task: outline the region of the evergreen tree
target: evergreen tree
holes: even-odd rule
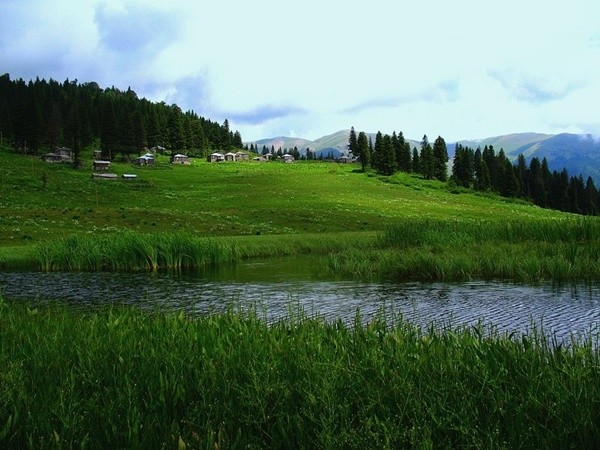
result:
[[[367,136],[364,132],[360,131],[357,139],[356,150],[358,155],[354,154],[360,159],[362,167],[363,173],[371,162],[371,157],[370,148]]]
[[[434,141],[433,150],[434,165],[433,170],[433,177],[441,181],[447,181],[447,164],[448,160],[447,147],[444,139],[439,135],[438,138]]]
[[[380,171],[381,157],[382,150],[383,144],[383,135],[379,130],[376,135],[372,153],[372,164],[375,170]]]
[[[583,213],[589,215],[598,215],[599,198],[599,194],[597,189],[591,176],[588,176],[585,187],[583,209]]]
[[[424,135],[421,143],[420,164],[421,170],[421,174],[427,179],[433,179],[435,172],[435,160],[432,147],[431,146],[426,135]]]
[[[402,132],[399,132],[397,142],[396,156],[396,160],[398,165],[398,170],[405,172],[411,172],[412,169],[410,144],[406,141]]]
[[[412,154],[412,163],[411,161],[412,171],[415,173],[421,173],[421,166],[419,153],[416,147],[413,147]]]
[[[392,175],[396,172],[397,168],[395,157],[394,145],[390,136],[386,134],[383,137],[381,142],[380,155],[378,159],[378,172],[384,175],[388,176]]]
[[[357,137],[354,128],[355,127],[351,127],[347,149],[350,155],[357,157],[361,156],[357,154]]]

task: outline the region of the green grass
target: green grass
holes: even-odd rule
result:
[[[481,221],[405,220],[386,228],[377,245],[371,248],[333,253],[328,257],[329,272],[343,276],[362,279],[445,281],[462,281],[474,279],[508,279],[521,282],[558,281],[581,281],[592,282],[600,279],[600,220],[595,217],[565,218],[561,220],[542,219],[522,221]]]
[[[541,209],[519,202],[471,194],[454,194],[445,184],[400,173],[388,178],[358,172],[355,165],[300,162],[294,164],[241,162],[228,164],[213,164],[194,159],[192,166],[170,165],[167,157],[159,157],[156,167],[137,167],[129,164],[113,163],[111,170],[117,174],[132,173],[139,175],[137,181],[123,181],[91,180],[90,154],[84,153],[84,170],[76,171],[68,166],[47,164],[36,158],[17,155],[5,149],[0,149],[0,247],[36,244],[66,236],[86,234],[114,236],[125,229],[140,233],[181,232],[200,236],[277,235],[378,231],[403,219],[461,219],[496,220],[565,217],[560,213]],[[45,172],[48,180],[45,189],[41,180]]]
[[[329,256],[328,265],[332,275],[364,279],[383,278],[387,279],[460,280],[475,278],[508,278],[521,281],[558,280],[597,280],[600,276],[596,218],[578,222],[567,214],[538,208],[521,201],[509,200],[488,194],[477,194],[403,173],[388,177],[362,173],[353,165],[310,162],[287,163],[238,163],[212,164],[196,159],[191,166],[172,166],[166,157],[158,156],[156,167],[136,167],[129,164],[113,163],[111,170],[118,174],[137,173],[137,181],[91,180],[89,155],[84,152],[85,167],[78,171],[64,165],[52,165],[0,149],[0,269],[33,268],[47,270],[131,270],[180,269],[225,263],[242,258],[309,253]],[[44,173],[48,182],[44,188],[41,180]]]
[[[359,317],[352,326],[309,319],[300,312],[293,318],[269,325],[255,313],[231,312],[192,319],[179,313],[147,313],[127,308],[73,310],[57,303],[37,306],[0,300],[0,448],[184,448],[340,448],[597,448],[600,443],[600,357],[592,340],[558,348],[535,332],[525,337],[504,337],[482,326],[462,329],[417,329],[404,322],[386,323],[381,319],[363,326]]]

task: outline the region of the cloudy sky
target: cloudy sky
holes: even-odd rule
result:
[[[314,139],[353,126],[359,131],[403,131],[408,138],[442,135],[447,141],[529,131],[548,133],[600,133],[600,1],[596,0],[411,0],[371,0],[365,3],[336,0],[218,0],[209,2],[202,0],[0,0],[0,73],[9,73],[11,78],[95,81],[103,87],[131,88],[141,97],[175,104],[218,122],[229,119],[231,128],[239,130],[246,141],[282,135]]]

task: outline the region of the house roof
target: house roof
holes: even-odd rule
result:
[[[182,154],[177,154],[173,156],[176,158],[186,158],[189,156]]]

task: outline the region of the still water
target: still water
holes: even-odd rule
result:
[[[370,283],[351,281],[327,281],[315,277],[315,268],[290,259],[247,262],[209,272],[191,275],[173,275],[158,273],[44,273],[35,272],[0,273],[0,291],[5,298],[41,301],[58,299],[83,307],[107,304],[129,304],[152,309],[183,310],[191,314],[203,314],[223,311],[229,308],[254,309],[269,322],[296,314],[301,310],[309,316],[316,315],[328,321],[340,320],[352,324],[359,310],[362,321],[368,321],[379,314],[398,317],[424,328],[432,324],[440,327],[474,325],[480,322],[502,333],[528,333],[534,326],[561,342],[569,340],[573,337],[596,336],[600,330],[600,286],[578,285],[555,286],[548,284],[532,286],[495,282],[435,283]]]

